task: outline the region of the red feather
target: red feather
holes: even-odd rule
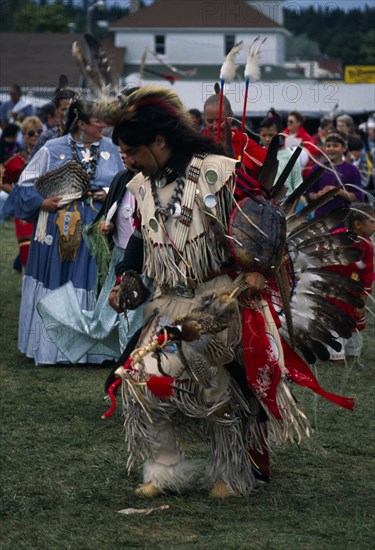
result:
[[[174,381],[174,378],[167,376],[160,376],[152,375],[147,382],[147,386],[150,391],[158,398],[163,399],[171,397],[174,391],[171,385]]]

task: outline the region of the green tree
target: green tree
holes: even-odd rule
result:
[[[22,0],[0,0],[0,31],[4,32],[5,31],[11,31],[13,30],[12,26],[12,22],[14,13],[18,10]]]
[[[313,60],[321,56],[320,48],[318,43],[310,38],[305,34],[300,35],[288,37],[286,41],[286,59],[291,61],[302,60]]]
[[[328,45],[326,50],[328,55],[334,57],[339,57],[342,59],[343,65],[363,65],[374,64],[375,60],[374,45],[375,31],[370,31],[364,35],[361,33],[352,33],[349,40],[347,34],[335,34]]]
[[[306,36],[318,44],[322,55],[341,58],[344,65],[351,64],[374,64],[374,49],[375,7],[367,7],[363,10],[355,9],[346,12],[336,6],[333,10],[330,5],[317,8],[311,7],[299,11],[286,9],[284,13],[285,17],[285,26],[295,37]],[[290,56],[302,58],[302,54],[298,52],[299,43],[297,42],[295,47],[297,54],[293,54],[294,41],[290,41],[291,49]],[[301,41],[301,46],[307,43],[304,37]]]
[[[360,49],[360,60],[363,59],[362,64],[367,65],[375,65],[375,31],[371,30],[363,36],[362,43]]]
[[[15,32],[67,32],[68,20],[64,12],[64,7],[61,3],[45,4],[38,4],[30,0],[22,0],[18,10],[14,13],[12,29]]]

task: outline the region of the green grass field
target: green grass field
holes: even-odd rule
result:
[[[123,439],[121,413],[106,422],[99,418],[107,408],[102,389],[107,372],[101,368],[55,367],[38,367],[17,352],[17,332],[21,277],[11,270],[16,249],[12,223],[0,227],[1,246],[0,268],[1,284],[1,468],[2,512],[0,543],[1,550],[62,550],[173,549],[284,550],[370,549],[375,546],[374,457],[374,319],[369,315],[361,366],[350,371],[322,363],[315,368],[324,389],[356,397],[356,409],[352,413],[299,388],[293,390],[316,432],[310,443],[277,450],[272,458],[271,483],[247,498],[233,498],[222,501],[211,500],[204,492],[159,498],[151,502],[135,496],[134,490],[141,478],[139,470],[128,477],[125,470],[126,450]],[[125,508],[146,508],[168,503],[169,509],[147,515],[122,515],[117,512]],[[186,449],[189,456],[205,456],[206,450],[203,445],[189,442]]]

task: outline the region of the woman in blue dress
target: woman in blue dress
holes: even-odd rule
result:
[[[78,237],[79,244],[74,259],[64,259],[59,246],[58,219],[62,203],[64,211],[79,212],[82,227],[93,221],[106,197],[106,193],[114,176],[124,168],[118,148],[109,138],[103,137],[103,131],[106,125],[95,116],[94,103],[87,101],[75,101],[69,108],[66,135],[48,142],[34,157],[23,173],[14,191],[10,197],[7,211],[20,218],[32,221],[45,218],[43,230],[36,228],[32,242],[23,283],[19,325],[19,350],[28,357],[33,358],[36,364],[52,364],[69,362],[67,357],[59,351],[48,335],[37,310],[38,303],[52,291],[71,281],[76,293],[81,310],[93,311],[95,304],[96,264],[83,239]],[[34,184],[39,177],[61,166],[71,160],[77,161],[90,176],[90,194],[71,201],[60,193],[47,198],[37,191]],[[102,363],[108,356],[97,354],[82,356],[80,363]],[[56,307],[66,308],[67,304],[56,303]],[[69,323],[69,313],[67,309],[66,322]]]

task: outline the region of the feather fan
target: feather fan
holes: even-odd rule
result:
[[[335,304],[326,300],[330,298],[339,299],[356,307],[361,307],[362,301],[360,297],[361,285],[355,281],[339,274],[325,269],[308,269],[307,271],[300,273],[297,289],[291,301],[291,308],[296,346],[310,363],[314,362],[316,357],[322,360],[328,360],[330,355],[326,345],[338,350],[339,345],[336,339],[337,335],[348,339],[355,326],[355,321]],[[285,316],[281,316],[285,337],[288,338],[287,331],[287,325]]]
[[[340,189],[340,187],[332,189],[317,199],[316,199],[296,213],[288,217],[288,229],[291,233],[298,225],[298,224],[305,220],[309,214],[318,208],[325,204],[331,200],[336,196]]]
[[[346,208],[341,208],[329,213],[329,214],[317,217],[303,223],[288,234],[288,240],[294,242],[298,242],[305,239],[329,233],[333,229],[339,225],[343,224],[350,210]]]
[[[312,306],[312,311],[315,312],[315,320],[318,319],[326,328],[344,338],[350,338],[352,334],[352,331],[355,327],[355,323],[351,316],[341,310],[338,311],[337,307],[333,304],[321,298],[315,300],[316,304]]]
[[[301,254],[305,261],[317,267],[317,264],[324,265],[336,265],[340,264],[347,265],[359,259],[361,253],[358,248],[353,248],[354,241],[348,234],[329,234],[311,238],[300,242],[296,247]],[[311,258],[310,262],[306,258]]]
[[[80,193],[82,197],[89,191],[90,183],[90,175],[83,169],[82,165],[74,160],[71,160],[57,168],[50,171],[38,178],[35,183],[35,189],[45,197],[54,197],[68,195],[75,193]]]
[[[307,254],[314,254],[315,251],[320,252],[320,247],[324,247],[324,244],[328,242],[334,244],[335,244],[339,247],[350,247],[355,243],[355,239],[348,233],[333,233],[329,234],[319,235],[299,242],[297,245],[298,250],[303,252]]]

